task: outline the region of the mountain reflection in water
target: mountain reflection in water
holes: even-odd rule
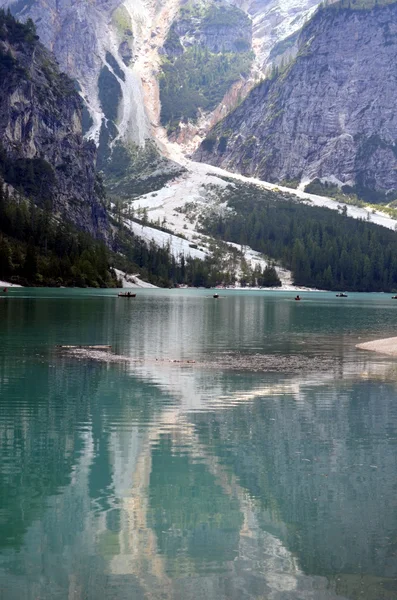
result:
[[[285,319],[273,320],[277,308],[263,310],[263,298],[229,296],[220,310],[198,296],[146,295],[130,309],[105,296],[91,299],[78,293],[65,305],[57,298],[29,298],[1,307],[0,403],[0,599],[163,599],[307,599],[362,598],[366,600],[397,599],[397,533],[396,466],[397,432],[396,377],[393,361],[353,350],[364,312],[368,323],[381,323],[378,303],[362,303],[359,317],[343,313],[336,339],[330,338],[328,325],[302,323],[302,315],[285,301]],[[309,334],[317,351],[333,362],[328,371],[291,373],[222,370],[163,362],[156,364],[156,358],[198,359],[227,352],[297,354],[310,355]],[[54,352],[55,343],[112,343],[118,353],[141,359],[138,364],[108,364],[91,360],[79,360]],[[310,310],[331,316],[333,305],[323,299],[315,300]],[[234,330],[227,334],[232,314],[245,322],[240,340]]]

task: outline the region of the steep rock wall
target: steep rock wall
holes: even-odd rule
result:
[[[253,24],[253,49],[256,55],[257,63],[257,67],[259,71],[266,71],[272,59],[272,51],[287,38],[299,31],[312,14],[319,3],[317,0],[233,0],[233,4],[245,12],[251,17]]]
[[[17,23],[10,17],[2,16],[0,20],[0,64],[2,84],[0,88],[0,125],[1,167],[3,178],[14,187],[19,188],[39,204],[49,204],[54,212],[69,220],[96,237],[108,238],[109,234],[106,212],[100,200],[100,187],[95,170],[96,149],[94,143],[84,141],[82,133],[82,102],[70,78],[61,72],[51,53],[38,41],[33,24],[25,26]]]
[[[357,11],[338,4],[319,10],[303,30],[298,41],[299,52],[296,58],[285,70],[257,86],[240,106],[212,130],[195,155],[198,159],[271,181],[296,180],[310,180],[316,177],[335,178],[344,184],[354,185],[360,190],[376,190],[384,192],[397,189],[397,113],[394,106],[397,89],[395,70],[397,58],[397,3]]]

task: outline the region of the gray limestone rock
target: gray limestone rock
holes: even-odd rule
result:
[[[298,55],[288,66],[257,86],[240,106],[213,129],[195,154],[196,159],[271,181],[296,180],[311,180],[315,178],[335,178],[343,184],[354,185],[361,191],[374,190],[385,192],[397,189],[397,113],[396,109],[397,83],[396,73],[397,53],[397,5],[376,6],[371,9],[356,10],[336,4],[319,10],[301,32],[298,42]]]
[[[201,6],[199,2],[195,8],[182,8],[180,15],[173,23],[168,39],[164,45],[165,53],[170,57],[175,57],[181,55],[185,49],[191,46],[199,46],[215,53],[222,52],[244,52],[252,48],[252,24],[250,18],[241,10],[225,2],[206,2]]]

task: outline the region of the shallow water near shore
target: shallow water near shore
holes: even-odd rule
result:
[[[302,302],[294,302],[294,292],[219,291],[220,299],[214,299],[210,290],[136,290],[136,299],[118,298],[115,290],[11,289],[0,301],[0,600],[111,600],[176,599],[181,600],[332,599],[397,600],[397,359],[355,349],[357,343],[397,335],[397,302],[388,294],[349,294],[348,298],[336,298],[334,293],[301,293]],[[68,352],[58,346],[112,345],[109,351]]]

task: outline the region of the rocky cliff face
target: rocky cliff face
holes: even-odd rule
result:
[[[40,204],[50,205],[53,211],[97,237],[108,238],[108,226],[106,212],[99,199],[100,191],[95,170],[96,149],[94,143],[84,141],[81,122],[82,103],[72,81],[61,72],[51,53],[39,42],[32,22],[22,25],[3,13],[0,17],[0,70],[2,83],[0,90],[0,140],[1,148],[0,163],[1,173],[6,182]]]
[[[213,53],[224,52],[241,52],[252,48],[252,28],[250,20],[243,11],[225,2],[212,2],[207,0],[190,7],[182,7],[179,15],[172,24],[169,35],[164,45],[164,51],[168,57],[180,56],[185,50],[192,46],[200,46]]]
[[[200,160],[272,181],[293,180],[311,180],[316,177],[332,179],[356,187],[359,192],[374,190],[385,192],[397,189],[397,114],[395,108],[397,89],[395,70],[397,58],[397,3],[356,10],[337,3],[319,11],[303,29],[298,41],[298,55],[289,66],[255,88],[244,102],[215,128],[201,146],[196,155]]]
[[[179,3],[179,0],[150,1],[140,2],[133,0],[97,0],[77,3],[73,0],[38,0],[18,1],[0,0],[0,5],[9,6],[18,19],[25,20],[29,17],[36,23],[38,32],[45,45],[54,52],[62,68],[79,82],[80,93],[85,102],[84,121],[84,135],[98,144],[98,167],[106,173],[106,179],[112,181],[113,187],[120,181],[118,165],[112,162],[112,151],[116,146],[123,154],[124,176],[131,174],[136,175],[136,156],[142,147],[144,156],[146,142],[152,138],[151,121],[156,119],[154,112],[147,108],[156,103],[150,100],[155,94],[152,90],[154,77],[151,72],[156,70],[155,61],[151,60],[151,53],[156,54],[156,39],[157,19],[159,19],[159,32],[168,25],[168,16],[162,12],[163,4],[172,12],[169,4]],[[168,165],[158,157],[154,169],[160,172],[160,181],[164,181],[164,173]],[[125,176],[121,186],[126,185]]]
[[[107,162],[113,145],[120,143],[135,156],[148,140],[155,138],[163,152],[165,135],[160,126],[160,106],[158,76],[165,51],[164,44],[173,23],[177,26],[182,43],[204,45],[211,51],[240,51],[247,42],[256,55],[255,71],[259,73],[267,68],[269,54],[274,45],[299,28],[318,0],[233,0],[229,2],[214,2],[205,0],[97,0],[77,3],[73,0],[0,0],[0,6],[9,7],[21,21],[31,17],[36,24],[40,37],[46,46],[54,51],[61,68],[78,80],[88,109],[85,121],[85,135],[100,144],[100,156]],[[180,9],[203,6],[203,3],[228,7],[230,15],[234,7],[241,10],[239,20],[233,25],[210,27],[189,21],[186,31],[186,18],[180,19]],[[238,97],[243,97],[251,86],[241,89],[233,80],[228,94],[222,98],[223,102],[216,109],[213,117],[201,122],[200,139],[212,124],[225,115]],[[103,80],[110,82],[113,90],[110,100],[113,119],[108,119],[109,98],[104,98]],[[252,31],[247,29],[247,18],[244,13],[252,19]],[[186,136],[192,138],[188,132],[181,140],[184,144]],[[130,171],[134,170],[134,157]]]
[[[244,11],[251,17],[253,25],[253,49],[256,55],[257,68],[261,71],[266,71],[274,58],[273,53],[275,49],[278,55],[285,50],[284,41],[289,39],[292,35],[298,32],[313,13],[319,3],[317,0],[233,0],[234,5]]]
[[[114,33],[110,32],[109,22],[114,11],[121,2],[117,0],[95,0],[95,2],[81,2],[77,3],[72,0],[50,1],[39,0],[16,2],[2,0],[1,5],[10,6],[13,13],[18,19],[25,20],[28,16],[36,23],[39,36],[44,45],[53,51],[63,70],[78,80],[91,117],[89,137],[98,141],[101,125],[101,119],[104,115],[98,89],[98,81],[101,69],[108,64],[106,52],[110,53],[110,62],[120,46],[124,56],[127,56],[128,49],[132,55],[133,34],[129,16],[123,13],[115,15]],[[114,65],[108,66],[113,76]],[[139,128],[137,115],[135,115],[136,128]],[[122,78],[115,74],[116,81]],[[113,58],[117,67],[118,59]],[[137,130],[136,135],[140,136],[141,132]],[[120,59],[121,67],[124,63]]]

